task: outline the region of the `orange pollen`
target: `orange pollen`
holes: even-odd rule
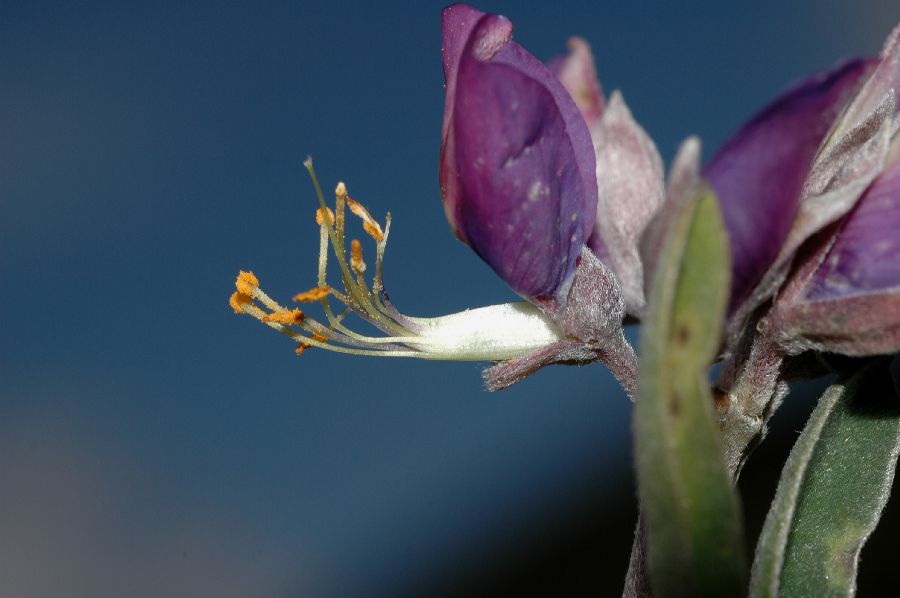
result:
[[[235,283],[238,292],[244,295],[252,296],[255,289],[259,287],[259,282],[256,276],[250,271],[240,271]]]
[[[297,356],[301,356],[304,351],[313,346],[313,345],[307,343],[301,342],[295,348],[295,352]],[[323,342],[321,343],[327,342],[327,338],[325,336],[318,333],[314,333],[312,337],[314,341]]]
[[[229,304],[236,314],[245,313],[243,305],[252,303],[252,298],[245,294],[238,292],[233,292],[229,299]]]
[[[293,297],[293,300],[297,302],[311,302],[320,300],[326,297],[331,291],[331,287],[327,284],[320,287],[316,287],[307,291],[299,293]]]
[[[298,307],[294,309],[275,312],[268,314],[263,318],[263,322],[273,322],[285,325],[298,324],[304,321],[305,315]]]
[[[351,242],[351,258],[350,263],[353,270],[359,274],[362,274],[366,269],[366,265],[363,259],[362,250],[362,245],[358,239],[353,239]]]
[[[377,222],[370,223],[368,222],[364,222],[363,225],[364,230],[378,242],[382,240],[384,236],[383,232],[380,226]]]
[[[316,209],[316,221],[319,226],[321,226],[326,223],[323,214],[322,208]],[[328,216],[327,224],[331,224],[335,222],[335,217],[333,212],[330,208],[326,208]]]
[[[381,241],[384,236],[383,232],[378,222],[374,219],[363,205],[347,196],[347,204],[353,214],[360,218],[363,222],[363,227],[365,231],[377,241]]]

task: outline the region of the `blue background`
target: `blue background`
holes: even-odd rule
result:
[[[32,596],[405,596],[531,586],[618,592],[627,561],[633,515],[628,402],[602,367],[549,368],[499,395],[481,390],[480,364],[365,359],[309,350],[298,360],[289,342],[247,318],[234,317],[226,303],[238,268],[255,270],[271,295],[283,298],[314,285],[317,244],[312,188],[300,163],[311,152],[326,190],[340,178],[379,217],[389,209],[395,218],[386,265],[387,288],[402,311],[429,316],[515,299],[488,267],[451,236],[438,195],[437,164],[443,103],[439,3],[204,3],[0,3],[0,569],[3,596]],[[516,39],[543,60],[563,51],[568,35],[580,34],[592,44],[606,93],[618,88],[667,161],[686,134],[700,134],[707,155],[749,115],[791,81],[852,54],[875,54],[900,13],[894,1],[833,2],[747,3],[486,2],[480,7],[512,18]]]

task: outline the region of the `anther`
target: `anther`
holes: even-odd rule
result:
[[[251,304],[253,299],[248,295],[236,291],[229,297],[229,304],[236,314],[245,313],[244,305]]]
[[[378,222],[374,219],[363,205],[347,196],[347,204],[353,214],[360,218],[363,222],[363,227],[365,231],[377,241],[379,242],[383,239],[384,234]]]
[[[362,245],[358,239],[353,239],[351,242],[351,256],[350,263],[352,268],[357,274],[362,275],[366,269],[366,265],[363,259],[362,250]]]
[[[240,271],[235,283],[238,292],[244,295],[251,296],[253,295],[255,289],[259,287],[259,282],[256,276],[250,271]]]
[[[313,345],[304,342],[300,342],[295,348],[295,354],[298,356],[302,355],[305,351],[313,346]],[[325,336],[318,333],[313,333],[312,339],[318,342],[324,343],[328,340]]]
[[[269,313],[263,318],[262,322],[272,322],[285,325],[297,324],[301,323],[305,318],[305,314],[298,308],[291,310],[287,310]]]
[[[304,292],[299,293],[293,297],[293,300],[297,302],[312,302],[321,300],[330,294],[332,289],[328,284],[314,288]]]
[[[316,211],[316,222],[320,227],[324,224],[332,225],[335,221],[334,212],[330,208],[326,208],[328,216],[327,223],[324,217],[322,208],[318,208]]]

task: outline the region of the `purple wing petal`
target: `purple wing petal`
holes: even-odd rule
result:
[[[550,296],[562,290],[574,269],[580,251],[592,229],[596,211],[597,192],[594,155],[587,126],[570,96],[548,68],[511,39],[511,24],[503,17],[482,14],[473,25],[474,8],[455,6],[444,12],[444,61],[448,87],[441,155],[442,194],[448,219],[457,236],[473,248],[515,291],[526,297]],[[460,35],[468,35],[465,44],[461,44]]]
[[[889,354],[900,350],[900,253],[900,140],[897,140],[891,165],[876,179],[846,217],[813,239],[797,264],[788,283],[780,294],[767,324],[768,332],[787,352],[796,353],[809,349],[855,355]]]
[[[442,10],[442,63],[445,80],[446,99],[445,104],[446,108],[443,117],[443,132],[445,136],[449,120],[453,112],[451,108],[455,102],[456,82],[460,59],[474,28],[482,17],[487,14],[467,4],[454,4]],[[507,36],[511,35],[512,28],[510,23]]]
[[[463,239],[463,234],[456,222],[457,206],[455,199],[461,194],[457,175],[456,156],[454,135],[450,134],[456,99],[457,76],[462,55],[475,27],[486,14],[466,4],[453,4],[442,11],[442,63],[445,80],[445,107],[443,117],[440,157],[440,186],[446,216],[453,232],[458,238]],[[507,37],[511,35],[511,24],[508,24]]]
[[[569,54],[556,57],[549,62],[548,66],[561,82],[572,97],[590,128],[602,117],[604,109],[604,98],[601,86],[597,76],[593,55],[587,42],[579,37],[573,37],[568,40]]]
[[[896,288],[900,288],[900,156],[895,156],[894,163],[877,178],[844,221],[827,256],[813,277],[807,297],[812,300],[835,298]]]
[[[703,172],[714,188],[721,203],[724,220],[730,236],[733,264],[731,309],[747,297],[755,284],[775,258],[791,226],[809,168],[825,135],[870,68],[870,62],[855,60],[805,80],[779,97],[738,131],[714,156]]]

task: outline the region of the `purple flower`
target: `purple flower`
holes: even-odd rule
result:
[[[855,60],[804,80],[783,94],[754,117],[719,149],[702,173],[715,190],[720,200],[731,243],[733,264],[731,309],[747,299],[774,260],[788,235],[802,197],[803,186],[818,150],[837,116],[859,86],[870,67],[866,61]]]
[[[618,92],[605,101],[586,41],[570,39],[570,53],[546,66],[513,41],[510,21],[459,3],[443,10],[443,64],[447,87],[440,161],[441,193],[450,228],[527,301],[474,309],[437,318],[417,318],[400,313],[388,299],[380,273],[391,222],[386,218],[383,228],[360,203],[351,199],[343,182],[336,187],[334,209],[328,206],[309,161],[319,201],[320,253],[317,287],[296,296],[295,301],[321,301],[325,321],[286,307],[264,293],[252,273],[239,276],[230,302],[236,312],[250,315],[298,342],[298,352],[313,347],[353,354],[459,360],[488,360],[498,362],[484,372],[488,389],[501,389],[551,363],[583,364],[599,360],[606,364],[630,394],[636,386],[636,357],[622,330],[626,312],[639,317],[644,308],[643,273],[638,241],[663,199],[662,164],[653,142],[636,123]],[[348,258],[346,208],[363,221],[363,230],[376,241],[374,276],[369,284],[360,241],[351,239]],[[383,334],[363,336],[342,322],[347,311],[357,314]],[[329,246],[338,263],[344,290],[340,291],[326,283]],[[330,307],[332,298],[348,309],[338,314]]]
[[[502,389],[550,363],[605,362],[630,393],[635,387],[636,356],[622,333],[625,305],[617,277],[586,245],[595,232],[597,195],[595,148],[582,109],[602,112],[602,97],[595,76],[588,91],[597,95],[575,101],[554,73],[511,39],[512,25],[503,17],[486,14],[465,5],[454,5],[443,12],[443,57],[447,94],[442,137],[440,178],[445,209],[454,233],[477,252],[526,301],[483,307],[434,318],[418,318],[398,312],[384,290],[382,267],[390,226],[389,215],[381,225],[363,205],[350,197],[343,182],[336,185],[333,209],[327,204],[309,159],[307,163],[320,203],[315,219],[319,227],[319,271],[316,287],[295,296],[295,302],[320,302],[325,320],[281,304],[265,293],[253,273],[241,272],[229,303],[237,313],[248,314],[296,341],[298,353],[312,347],[359,355],[498,362],[484,373],[488,389]],[[351,223],[346,217],[347,209],[362,222],[362,230],[375,240],[375,268],[367,267],[359,239],[345,240]],[[361,334],[344,323],[349,311],[370,323],[380,334]],[[578,85],[594,72],[592,63],[563,77],[567,85]],[[328,285],[329,248],[337,262],[343,290]],[[586,45],[564,61],[585,60]],[[346,310],[332,310],[332,301],[343,304]]]
[[[729,328],[730,341],[734,341],[759,307],[766,304],[790,276],[793,283],[792,266],[813,251],[805,246],[832,239],[823,230],[836,231],[834,224],[846,216],[884,170],[898,122],[896,92],[900,79],[900,27],[890,37],[879,60],[853,60],[805,80],[782,95],[752,119],[721,148],[702,172],[718,194],[732,246],[733,270]],[[879,234],[873,230],[869,245],[874,248]],[[861,245],[854,251],[865,253]]]
[[[570,52],[545,66],[511,39],[512,27],[507,19],[460,4],[446,9],[443,16],[443,57],[447,91],[441,155],[442,196],[449,222],[457,236],[472,247],[518,293],[529,298],[551,297],[562,303],[584,243],[615,275],[629,314],[640,316],[644,307],[643,272],[638,248],[640,236],[663,201],[662,163],[654,143],[636,123],[618,91],[605,103],[588,44],[577,37],[569,41]]]
[[[887,167],[869,187],[849,214],[810,242],[796,265],[787,284],[776,300],[772,312],[765,321],[764,328],[788,354],[812,349],[859,356],[892,353],[900,350],[900,218],[900,136],[894,140]]]
[[[568,336],[556,346],[487,371],[488,386],[501,387],[548,363],[604,360],[629,389],[633,382],[633,352],[622,335],[622,322],[626,311],[638,316],[644,308],[643,278],[637,241],[662,199],[662,166],[654,144],[634,121],[618,92],[605,103],[588,45],[581,39],[570,40],[570,53],[546,66],[511,39],[512,25],[503,17],[486,14],[462,3],[446,8],[443,14],[443,62],[446,84],[440,167],[441,189],[446,215],[455,234],[481,256],[515,291],[541,308]]]

